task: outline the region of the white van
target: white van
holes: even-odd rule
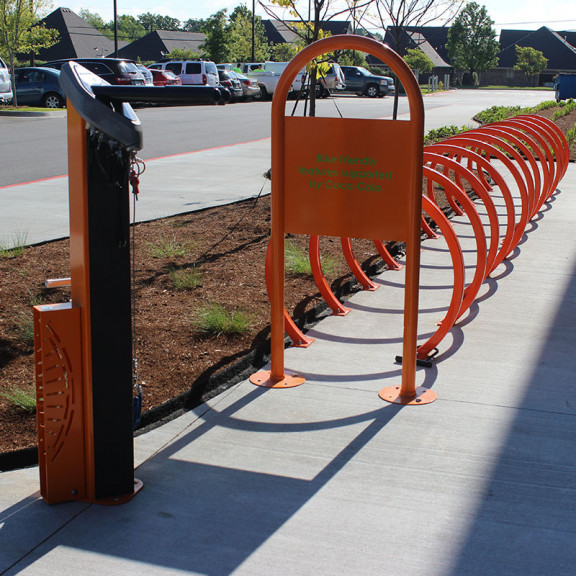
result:
[[[219,86],[219,81],[218,70],[214,62],[208,61],[183,61],[171,60],[164,62],[158,62],[147,67],[151,69],[164,70],[169,70],[181,78],[183,85],[196,85]]]
[[[0,57],[0,102],[4,102],[8,103],[13,100],[13,95],[11,81],[11,75],[7,65]]]

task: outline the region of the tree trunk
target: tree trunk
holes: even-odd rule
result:
[[[396,77],[395,84],[394,100],[393,107],[393,119],[395,120],[397,119],[399,102],[399,94],[400,88],[398,79]]]
[[[316,107],[316,90],[317,86],[316,67],[313,67],[310,73],[310,82],[309,84],[310,88],[310,92],[309,96],[310,100],[310,109],[309,116],[315,117]]]

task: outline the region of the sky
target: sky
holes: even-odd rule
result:
[[[576,11],[574,0],[476,0],[478,4],[485,6],[498,31],[502,28],[534,30],[544,25],[556,30],[576,30]],[[187,3],[180,0],[116,0],[118,14],[128,14],[134,16],[148,12],[174,17],[184,22],[191,18],[206,18],[225,7],[230,12],[239,4],[245,3],[251,10],[253,0],[193,0]],[[84,7],[99,14],[107,21],[112,20],[114,0],[91,0],[88,6],[80,0],[65,0],[69,4],[58,4],[57,0],[53,3],[54,8],[59,6],[66,7],[77,13]],[[267,16],[256,0],[256,14],[265,18]],[[298,0],[303,5],[307,6],[306,0]]]

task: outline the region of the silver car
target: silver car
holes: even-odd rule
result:
[[[152,72],[145,66],[139,63],[134,64],[142,74],[144,78],[145,84],[147,86],[152,86],[153,84],[153,79]]]
[[[13,101],[13,95],[11,81],[11,75],[7,65],[0,57],[0,102],[5,102],[7,103]]]
[[[260,99],[261,95],[261,90],[259,86],[257,81],[253,78],[249,78],[242,74],[234,71],[229,71],[229,73],[234,75],[239,81],[243,91],[242,100],[248,100],[253,98],[256,99]]]

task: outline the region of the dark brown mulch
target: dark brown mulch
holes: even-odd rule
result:
[[[162,415],[161,407],[172,401],[171,410],[179,405],[172,400],[186,394],[187,406],[218,391],[229,379],[229,369],[251,352],[261,350],[269,335],[269,306],[264,277],[264,265],[269,233],[269,196],[258,199],[141,224],[135,226],[136,268],[134,287],[136,296],[135,349],[139,367],[139,380],[143,382],[143,410]],[[70,296],[66,289],[47,289],[43,287],[45,279],[69,276],[68,240],[62,240],[28,248],[17,258],[0,258],[0,393],[13,387],[34,389],[33,346],[24,328],[29,332],[32,304],[66,302]],[[254,323],[246,333],[232,337],[207,335],[193,326],[192,317],[201,307],[210,302],[217,302],[231,309],[240,309],[251,315]],[[0,454],[36,445],[35,414],[21,410],[0,396]],[[306,276],[286,276],[286,306],[293,317],[302,319],[322,301],[313,280]],[[338,239],[324,238],[321,245],[322,255],[332,255],[338,263],[335,272],[327,276],[334,292],[345,288],[351,279]],[[195,267],[202,273],[202,286],[189,291],[175,289],[170,278],[171,270]],[[383,265],[371,241],[354,241],[355,256],[366,267]],[[154,258],[150,246],[168,242],[187,247],[183,256]],[[576,123],[576,111],[556,121],[565,133]],[[244,367],[248,372],[264,358],[260,352]],[[306,238],[296,237],[291,240],[306,248]],[[544,110],[541,114],[550,118],[555,110]],[[571,147],[571,159],[576,160],[576,146]]]

